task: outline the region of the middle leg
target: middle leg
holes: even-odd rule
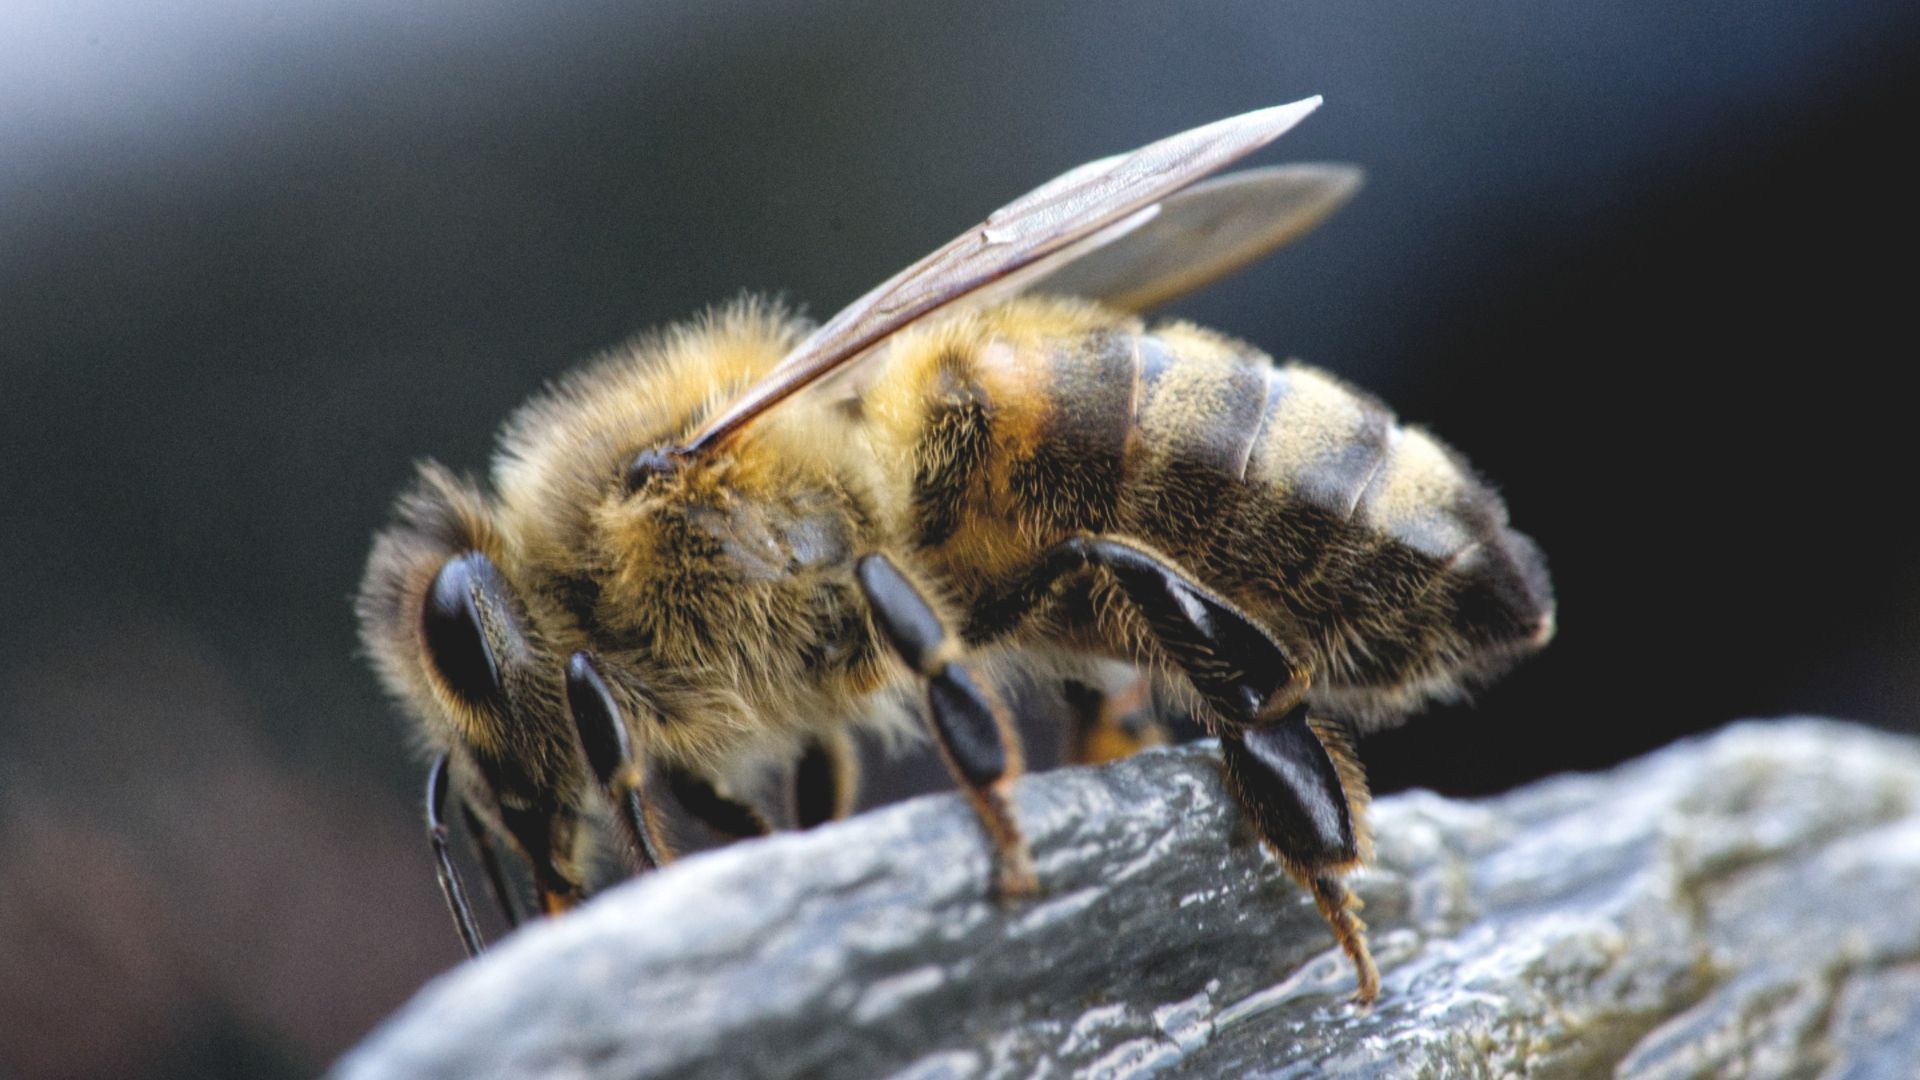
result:
[[[713,780],[688,769],[674,768],[667,770],[667,783],[675,798],[686,812],[728,841],[764,836],[772,831],[770,823],[753,805],[723,792]]]
[[[870,554],[858,561],[855,574],[883,637],[902,660],[925,681],[928,720],[945,761],[967,795],[996,851],[998,889],[1004,897],[1030,895],[1037,890],[1028,844],[1017,823],[1007,791],[1022,769],[1018,737],[984,686],[958,661],[959,645],[924,596],[884,554]]]
[[[793,819],[799,829],[808,829],[828,821],[844,818],[852,813],[857,798],[859,778],[858,752],[846,731],[835,731],[811,737],[794,769],[792,784]]]
[[[1088,765],[1104,764],[1128,757],[1146,747],[1167,744],[1171,737],[1157,716],[1149,679],[1137,672],[1130,672],[1126,682],[1103,680],[1105,687],[1077,679],[1067,680],[1062,690],[1069,718],[1064,757],[1069,763]]]

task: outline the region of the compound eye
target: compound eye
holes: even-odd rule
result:
[[[423,613],[423,628],[427,649],[432,662],[449,689],[472,702],[500,696],[503,690],[500,666],[487,637],[482,605],[505,595],[505,583],[490,560],[479,552],[469,552],[449,560],[436,575],[426,595]]]
[[[658,448],[650,448],[640,452],[629,465],[624,477],[625,490],[630,494],[639,492],[655,477],[669,475],[678,469],[678,463],[672,455]]]

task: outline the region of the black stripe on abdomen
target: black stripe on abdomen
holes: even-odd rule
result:
[[[1024,457],[1008,462],[1008,484],[1018,504],[1047,528],[1101,532],[1111,528],[1124,481],[1124,452],[1134,427],[1134,389],[1143,357],[1136,349],[1137,335],[1108,331],[1090,336],[1074,347],[1047,355],[1049,400],[1046,419]]]

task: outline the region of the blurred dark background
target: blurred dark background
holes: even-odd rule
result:
[[[1912,365],[1912,141],[1920,14],[1912,3],[1763,0],[1741,4],[1093,3],[1065,6],[759,2],[531,5],[333,0],[295,7],[220,0],[166,6],[93,0],[0,7],[0,915],[0,1076],[299,1075],[315,1071],[459,954],[433,885],[415,805],[421,770],[357,652],[349,606],[371,533],[418,456],[480,470],[498,421],[535,387],[596,349],[744,290],[781,291],[820,317],[1018,193],[1072,165],[1231,113],[1322,92],[1328,104],[1260,161],[1342,159],[1369,170],[1362,196],[1314,236],[1179,311],[1367,386],[1469,454],[1548,553],[1560,592],[1561,636],[1545,655],[1464,707],[1429,716],[1364,747],[1378,785],[1483,794],[1562,769],[1599,767],[1733,718],[1809,711],[1920,731],[1920,570],[1909,515],[1912,419],[1894,372]]]

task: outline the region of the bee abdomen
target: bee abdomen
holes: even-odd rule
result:
[[[1050,401],[1044,420],[1006,464],[1009,487],[1023,517],[1042,535],[1065,530],[1122,533],[1169,553],[1315,655],[1324,677],[1352,686],[1440,678],[1482,655],[1545,640],[1553,606],[1543,564],[1531,541],[1507,528],[1505,506],[1456,454],[1421,429],[1402,426],[1382,403],[1309,366],[1276,363],[1258,351],[1182,326],[1158,334],[1110,331],[1049,354],[1045,364]]]
[[[1044,533],[1058,527],[1097,531],[1116,526],[1154,537],[1185,536],[1230,523],[1239,503],[1283,499],[1372,534],[1390,536],[1429,557],[1448,559],[1467,543],[1454,495],[1479,486],[1430,436],[1399,426],[1386,406],[1314,369],[1298,364],[1279,366],[1262,353],[1181,328],[1168,335],[1119,331],[1090,335],[1072,347],[1049,352],[1044,361],[1048,408],[1025,439],[1008,439],[1007,486],[1022,510]]]
[[[1298,537],[1288,519],[1313,521],[1307,532],[1323,538],[1317,546],[1296,538],[1297,549],[1279,562],[1285,584],[1278,597],[1318,629],[1354,681],[1381,682],[1423,676],[1489,650],[1510,651],[1543,641],[1551,629],[1552,599],[1543,561],[1531,541],[1508,527],[1505,505],[1456,453],[1421,428],[1402,426],[1382,403],[1309,366],[1289,364],[1268,375],[1285,388],[1272,398],[1265,429],[1251,456],[1246,478],[1265,503],[1246,517],[1246,525],[1283,537]]]

